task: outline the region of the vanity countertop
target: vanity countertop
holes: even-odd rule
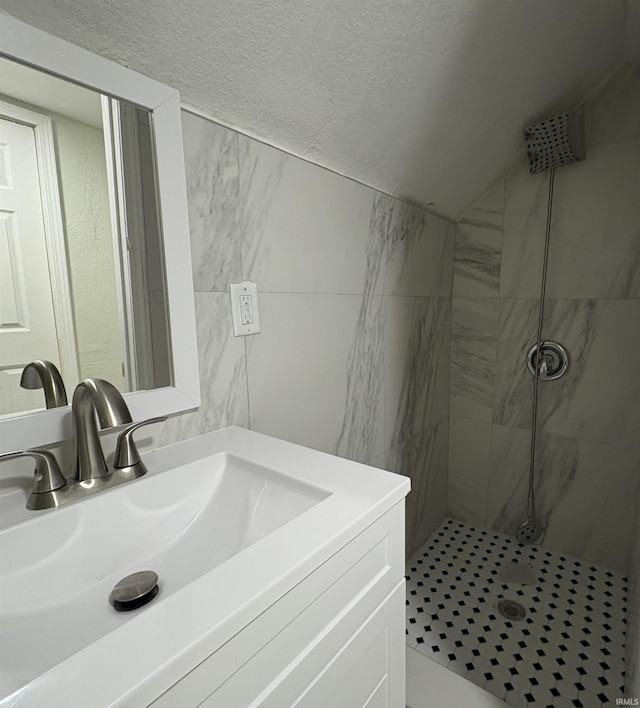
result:
[[[117,615],[107,604],[98,611],[111,614],[108,632],[4,698],[0,706],[51,706],[96,705],[115,705],[121,703],[146,705],[190,671],[408,494],[410,483],[407,478],[240,428],[230,427],[143,454],[149,473],[143,478],[70,506],[32,516],[13,527],[47,528],[47,513],[71,523],[79,513],[89,515],[101,505],[126,503],[127,486],[139,494],[153,478],[173,469],[180,468],[180,483],[188,487],[191,474],[207,465],[207,460],[227,455],[273,471],[320,491],[320,500],[280,527],[246,547],[171,594],[162,594],[150,605],[127,615]],[[39,640],[36,636],[29,638],[33,645]]]

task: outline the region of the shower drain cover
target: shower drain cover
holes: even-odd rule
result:
[[[158,584],[158,577],[156,573],[152,571],[140,571],[127,576],[119,581],[114,587],[109,596],[109,601],[117,612],[128,612],[139,608],[151,602],[157,595],[159,591]]]
[[[507,599],[502,599],[497,602],[496,608],[502,616],[511,621],[521,620],[525,618],[526,614],[525,608],[519,603],[513,600]]]

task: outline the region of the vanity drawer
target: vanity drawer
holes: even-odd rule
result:
[[[301,708],[334,708],[338,707],[361,708],[394,708],[404,704],[405,652],[404,620],[405,616],[405,582],[403,579],[377,608],[363,620],[359,612],[343,619],[322,639],[299,654],[299,660],[282,672],[256,696],[249,697],[249,691],[240,696],[238,689],[252,677],[252,668],[243,669],[201,704],[207,708],[244,708],[248,706],[260,706],[264,708],[282,708],[290,706]],[[269,663],[268,646],[259,653],[258,658]]]
[[[288,705],[271,701],[270,695],[279,695],[286,685],[288,693],[300,695],[349,643],[399,586],[404,587],[404,502],[398,504],[354,539],[155,701],[155,707],[194,706],[206,701],[207,707],[244,708],[250,705]],[[395,628],[386,628],[390,638],[395,631],[404,643],[404,594]]]

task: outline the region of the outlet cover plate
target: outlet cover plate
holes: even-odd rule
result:
[[[256,334],[261,332],[260,316],[258,302],[258,296],[257,283],[250,281],[243,281],[239,283],[233,283],[229,285],[232,317],[234,336],[244,336]],[[242,321],[249,319],[251,321],[244,322]],[[251,313],[248,319],[247,313]],[[243,311],[245,315],[243,318]]]

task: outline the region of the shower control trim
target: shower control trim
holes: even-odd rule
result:
[[[535,376],[537,372],[538,379],[547,381],[559,379],[567,372],[570,362],[568,351],[560,344],[554,341],[541,341],[538,354],[538,345],[534,344],[529,350],[527,354],[526,361],[527,367],[532,376]]]

